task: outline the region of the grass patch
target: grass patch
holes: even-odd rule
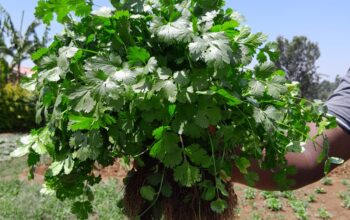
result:
[[[54,196],[41,195],[40,193],[41,185],[36,183],[29,183],[18,180],[18,176],[26,167],[26,158],[21,158],[0,163],[0,219],[14,219],[19,220],[36,219],[40,219],[44,220],[49,219],[76,219],[76,217],[71,214],[71,201],[60,201]],[[123,193],[121,186],[122,185],[117,183],[117,180],[111,180],[106,182],[101,183],[93,188],[95,198],[93,204],[95,213],[90,217],[93,219],[100,219],[102,220],[115,219],[121,220],[126,219],[122,213],[122,209],[118,207],[118,203],[122,197]]]

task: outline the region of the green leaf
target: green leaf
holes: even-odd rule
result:
[[[221,193],[223,195],[226,197],[230,196],[229,195],[228,190],[227,192],[225,184],[222,182],[221,178],[216,178],[216,186],[217,188]]]
[[[257,173],[253,172],[248,172],[248,173],[244,175],[244,177],[246,181],[249,186],[254,186],[257,181],[259,181],[259,177]]]
[[[172,196],[173,192],[172,187],[169,183],[165,183],[165,185],[164,183],[161,190],[161,194],[167,198],[170,198]]]
[[[236,159],[235,162],[235,163],[237,167],[240,171],[243,174],[247,174],[248,172],[247,168],[251,167],[250,166],[250,162],[247,158],[243,157],[240,157]]]
[[[162,138],[159,139],[152,147],[150,151],[150,155],[160,160],[167,167],[173,168],[174,167],[182,162],[182,151],[180,147],[178,146],[179,138],[177,135],[170,133],[164,133]]]
[[[327,159],[324,163],[324,173],[325,175],[329,173],[331,168],[331,161]]]
[[[146,49],[138,47],[129,47],[128,50],[127,58],[130,64],[134,65],[139,63],[146,64],[150,57],[150,55],[148,51]]]
[[[78,51],[78,50],[80,50],[72,45],[68,45],[70,46],[65,46],[59,49],[60,58],[61,57],[65,59],[68,59],[73,58]]]
[[[212,165],[212,160],[211,158],[204,149],[199,146],[201,145],[195,144],[186,148],[185,151],[186,154],[194,164],[207,168]]]
[[[38,83],[36,79],[32,78],[28,80],[29,81],[23,82],[21,83],[21,87],[31,92],[34,92],[36,88]]]
[[[148,185],[146,186],[142,186],[140,190],[140,194],[142,197],[143,198],[149,201],[153,201],[155,196],[156,196],[156,193],[153,187]]]
[[[88,219],[89,214],[91,214],[93,209],[90,201],[82,201],[84,202],[77,201],[76,203],[75,201],[71,209],[71,212],[76,215],[79,219]]]
[[[267,82],[267,93],[274,98],[276,98],[276,99],[280,97],[280,95],[284,94],[288,91],[286,86],[285,85],[286,80],[284,76],[276,75],[277,76],[273,76],[273,78]]]
[[[264,111],[258,108],[254,108],[253,118],[255,119],[256,123],[261,124],[264,126],[265,130],[270,132],[277,127],[273,123],[273,121],[278,121],[282,119],[283,119],[284,114],[280,111],[276,109],[276,108],[272,106],[268,106]]]
[[[215,87],[211,87],[211,90],[223,97],[229,100],[228,104],[231,106],[235,106],[240,104],[243,102],[240,99],[234,96],[227,91],[228,90],[222,89],[218,89]]]
[[[57,176],[62,170],[64,165],[64,161],[56,161],[52,163],[49,167],[49,168],[51,171],[53,176]]]
[[[212,33],[204,33],[202,37],[195,38],[193,42],[189,44],[189,50],[192,57],[196,61],[203,60],[209,65],[213,66],[216,68],[221,68],[226,65],[231,63],[232,51],[230,44],[230,39],[226,36],[224,32],[214,32]]]
[[[257,61],[258,59],[259,63],[265,63],[267,61],[267,57],[263,51],[260,51],[257,56]]]
[[[47,54],[49,50],[46,48],[40,48],[40,49],[36,51],[36,52],[31,55],[31,57],[32,61],[36,61],[40,59],[45,55]]]
[[[195,116],[195,121],[196,125],[200,126],[202,128],[208,128],[208,127],[210,124],[205,112],[199,112],[198,115]]]
[[[63,71],[58,67],[54,67],[54,68],[40,72],[39,74],[41,79],[43,80],[45,79],[51,82],[55,82],[59,81],[61,77],[60,77],[63,73]]]
[[[224,5],[223,0],[215,0],[211,1],[205,0],[197,0],[198,4],[198,6],[205,10],[205,11],[210,10],[208,11],[213,10],[214,10],[219,8],[223,6]]]
[[[156,140],[157,140],[161,139],[165,131],[166,132],[170,127],[168,126],[162,126],[158,128],[153,131],[152,134]]]
[[[233,20],[229,21],[227,21],[224,23],[220,25],[216,25],[211,28],[211,31],[214,32],[219,32],[223,31],[229,38],[232,38],[238,34],[238,31],[235,29],[238,27],[239,23],[237,21]]]
[[[68,129],[73,131],[84,130],[88,130],[93,128],[96,123],[95,119],[90,117],[79,116],[75,115],[70,115],[69,118],[69,122]]]
[[[330,145],[328,138],[324,138],[323,143],[323,147],[321,152],[317,159],[317,163],[320,163],[329,158],[326,157],[328,156],[328,152]],[[330,160],[327,161],[330,162]]]
[[[275,72],[276,68],[275,64],[271,62],[266,62],[262,64],[257,66],[254,68],[256,77],[261,79],[265,79],[272,75]]]
[[[23,145],[21,146],[20,144],[20,146],[15,149],[15,150],[11,152],[10,156],[16,158],[16,157],[20,157],[24,156],[29,153],[30,147],[30,145]]]
[[[161,42],[166,42],[164,43],[169,44],[177,42],[182,43],[186,43],[191,41],[193,37],[193,29],[191,28],[191,24],[192,24],[188,19],[188,18],[181,17],[175,21],[171,22],[168,23],[163,25],[163,24],[159,17],[154,18],[154,25],[152,29],[151,27],[151,30],[158,38]]]
[[[57,21],[61,23],[65,22],[68,18],[68,14],[72,11],[74,11],[76,16],[85,16],[89,15],[92,10],[92,4],[84,0],[39,0],[37,7],[35,9],[35,16],[40,19],[42,19],[44,23],[49,25],[53,19],[55,13],[57,16]]]
[[[330,163],[333,164],[340,165],[344,163],[344,159],[343,159],[336,157],[331,157],[327,160],[330,160]]]
[[[52,132],[46,127],[47,128],[40,129],[36,131],[29,135],[22,137],[19,142],[21,146],[11,153],[12,158],[13,157],[19,157],[29,153],[31,149],[32,150],[36,153],[40,155],[42,155],[48,153],[52,156],[54,156],[54,149],[55,147],[52,140],[53,132]]]
[[[205,103],[199,107],[198,113],[194,116],[195,123],[199,126],[203,128],[208,128],[209,125],[217,125],[221,119],[221,110],[215,106],[211,106],[207,105],[209,103]]]
[[[88,91],[88,88],[81,88],[81,90],[79,90],[76,92],[72,93],[69,97],[71,99],[76,101],[76,104],[74,110],[78,112],[82,112],[89,113],[94,109],[96,105],[96,101],[92,98],[91,91]]]
[[[216,199],[218,200],[213,201],[210,203],[211,209],[215,212],[220,214],[223,213],[228,206],[226,201],[221,199]]]
[[[190,82],[188,74],[184,71],[176,71],[174,74],[174,82],[177,84],[179,84],[183,86],[188,84]]]
[[[250,94],[254,96],[259,97],[263,96],[264,92],[265,92],[265,88],[264,84],[261,83],[261,82],[257,80],[253,80],[249,82],[249,90]]]
[[[174,179],[182,185],[187,187],[191,187],[192,186],[196,183],[200,181],[201,181],[201,174],[199,169],[198,168],[191,165],[186,161],[184,163],[179,166],[175,168],[174,175]]]
[[[276,121],[278,121],[284,118],[282,117],[284,116],[282,112],[274,107],[275,106],[268,106],[264,112],[267,117]]]
[[[213,186],[208,186],[210,187],[206,187],[202,195],[202,198],[207,201],[211,201],[215,198],[216,194],[216,188]]]
[[[103,146],[103,140],[101,135],[99,131],[97,130],[92,130],[86,133],[83,133],[79,131],[75,133],[74,132],[69,141],[69,145],[75,149],[75,150],[77,150],[72,153],[72,158],[75,159],[77,158],[81,161],[85,161],[88,159],[96,160],[100,155],[102,151],[101,147]]]
[[[27,162],[28,166],[34,166],[40,162],[40,154],[35,153],[37,152],[31,151],[30,152],[28,155]]]
[[[174,105],[170,105],[169,104],[168,109],[169,114],[171,117],[174,116],[176,109],[176,105],[172,104]]]
[[[114,18],[118,19],[123,18],[129,18],[130,16],[130,12],[125,10],[119,10],[121,11],[116,11],[114,15]]]
[[[88,72],[96,72],[101,71],[107,74],[107,75],[111,75],[115,73],[117,70],[116,66],[119,66],[122,62],[121,57],[117,55],[111,54],[111,56],[109,57],[99,56],[95,56],[90,58],[85,61],[84,69]],[[89,75],[92,75],[92,73],[89,73]],[[105,77],[104,81],[106,79]]]
[[[177,87],[174,82],[174,81],[170,79],[168,80],[164,80],[160,81],[156,84],[154,85],[153,90],[158,91],[163,91],[164,97],[168,99],[170,103],[175,103],[176,101],[178,90],[177,92]]]
[[[64,173],[67,175],[71,173],[74,167],[74,161],[72,157],[70,155],[64,162]]]

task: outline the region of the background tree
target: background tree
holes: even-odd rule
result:
[[[0,87],[1,87],[6,83],[7,75],[9,71],[8,64],[6,60],[4,58],[0,57]]]
[[[0,87],[5,84],[7,78],[8,70],[9,69],[8,66],[9,66],[7,60],[6,62],[5,54],[1,52],[0,53]],[[2,9],[0,5],[0,48],[6,48],[4,30],[5,32],[5,26],[3,25],[4,17],[4,13],[2,13]]]
[[[301,96],[305,98],[312,99],[317,98],[317,89],[320,76],[317,72],[316,60],[320,57],[320,51],[317,43],[312,42],[308,40],[306,36],[295,36],[292,41],[290,41],[283,37],[278,37],[277,42],[280,53],[280,57],[276,63],[277,67],[285,71],[288,79],[292,81],[296,81],[300,82]]]
[[[332,82],[327,80],[323,80],[323,81],[319,83],[317,90],[317,98],[321,100],[326,101],[333,91],[337,88],[340,83],[342,79],[339,75],[337,75],[334,82]]]
[[[20,77],[20,73],[21,63],[25,60],[30,58],[30,54],[43,47],[47,44],[48,40],[48,27],[46,27],[45,31],[42,37],[39,37],[36,31],[37,28],[40,24],[40,22],[36,20],[29,25],[24,33],[22,33],[23,25],[23,21],[24,13],[22,13],[22,20],[19,31],[16,29],[10,16],[6,11],[0,4],[0,28],[1,32],[0,39],[0,60],[2,60],[1,65],[3,66],[4,63],[8,63],[7,72],[12,74],[17,66],[17,75],[12,77],[15,81],[19,81]],[[7,73],[4,78],[6,83],[11,77]]]

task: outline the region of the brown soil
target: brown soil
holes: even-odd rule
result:
[[[317,217],[318,208],[324,207],[332,216],[331,219],[340,220],[350,220],[350,210],[343,208],[341,204],[342,202],[339,196],[340,193],[348,191],[348,186],[341,184],[342,180],[346,180],[350,181],[350,160],[341,166],[332,171],[328,176],[332,179],[333,184],[329,186],[324,185],[321,180],[293,192],[299,200],[307,201],[307,197],[311,194],[314,194],[316,198],[316,202],[310,203],[307,209],[310,219],[321,219]],[[248,187],[238,184],[236,186],[236,191],[238,195],[239,201],[238,200],[239,206],[237,211],[239,218],[237,219],[245,220],[252,219],[253,213],[255,213],[262,217],[262,219],[284,219],[293,220],[297,218],[291,207],[288,203],[288,199],[281,199],[283,203],[283,211],[274,212],[269,210],[266,205],[265,200],[260,194],[261,191],[257,191],[255,200],[248,201],[244,199],[244,190]],[[324,194],[319,194],[315,193],[315,188],[322,188],[327,192]]]
[[[123,180],[127,173],[127,169],[125,168],[116,160],[114,164],[110,166],[103,168],[98,168],[96,167],[94,171],[95,176],[99,176],[100,175],[102,179],[102,181],[105,181],[111,179],[111,178],[120,180],[121,181]],[[36,167],[34,175],[34,179],[29,181],[31,183],[40,183],[40,184],[44,182],[44,177],[45,173],[49,166],[45,164],[41,164]],[[28,168],[19,174],[19,179],[23,181],[28,181],[28,177],[29,169]]]
[[[307,186],[294,192],[298,199],[305,201],[310,194],[314,194],[316,197],[316,202],[310,203],[307,209],[310,219],[319,219],[317,216],[317,209],[321,207],[325,208],[332,215],[331,219],[342,220],[350,220],[350,210],[346,209],[341,206],[342,201],[339,197],[339,193],[349,190],[348,187],[341,183],[342,180],[348,180],[350,183],[350,160],[341,166],[331,172],[329,175],[333,182],[332,186],[326,186],[320,181]],[[251,220],[254,213],[264,219],[286,219],[290,220],[297,219],[295,214],[289,204],[287,199],[281,199],[283,203],[283,207],[282,211],[275,212],[268,210],[264,199],[260,194],[261,191],[257,191],[255,200],[248,200],[244,199],[244,191],[247,187],[239,184],[235,184],[235,191],[238,197],[237,219]],[[123,168],[117,160],[113,165],[102,169],[97,169],[93,172],[97,175],[101,175],[103,181],[113,178],[121,180],[126,176],[126,169]],[[34,181],[30,182],[43,183],[44,178],[43,176],[47,168],[47,165],[39,165],[36,170]],[[22,180],[27,180],[28,170],[24,170],[19,177]],[[316,194],[314,189],[322,187],[327,192],[324,194]]]

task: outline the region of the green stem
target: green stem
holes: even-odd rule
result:
[[[164,166],[162,177],[158,191],[156,197],[148,207],[137,217],[139,219],[140,218],[146,213],[154,206],[158,199],[162,188],[165,174],[165,168]]]
[[[211,151],[213,163],[214,168],[215,182],[215,186],[217,195],[219,198],[219,193],[217,185],[217,170],[215,157],[214,152],[214,145],[210,134],[208,130],[207,132],[209,137],[211,147]]]
[[[79,48],[80,51],[81,49],[81,51],[90,53],[99,54],[99,52],[90,50],[88,49],[83,49]]]
[[[185,154],[185,148],[183,140],[182,135],[179,135],[181,144],[183,151],[183,157],[185,162],[187,162],[187,158]]]

